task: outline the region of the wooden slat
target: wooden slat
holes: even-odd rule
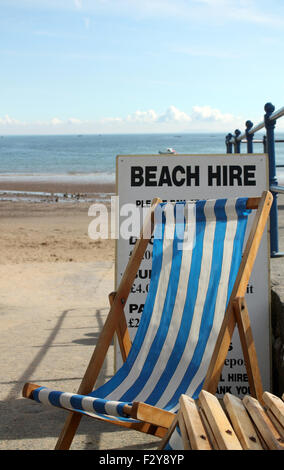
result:
[[[275,449],[284,450],[284,444],[283,440],[278,432],[269,419],[263,408],[258,401],[254,398],[250,396],[246,396],[243,398],[243,402],[259,432],[267,444],[269,449]]]
[[[283,427],[284,429],[284,402],[278,397],[268,392],[264,392],[263,396],[263,400],[265,404],[268,408],[272,412]]]
[[[215,450],[219,450],[219,446],[211,427],[206,415],[203,409],[199,406],[199,412],[205,429],[211,445],[214,451]]]
[[[283,427],[276,417],[271,411],[272,410],[267,409],[266,412],[270,420],[274,426],[277,430],[279,434],[283,440],[284,443],[284,429]]]
[[[219,446],[220,450],[242,450],[242,447],[234,431],[217,398],[213,395],[203,390],[199,394],[199,400],[210,425],[213,433]]]
[[[224,403],[235,432],[244,450],[262,450],[263,448],[250,418],[241,399],[233,395],[226,393],[224,396]]]
[[[198,411],[198,408],[194,400],[185,395],[181,395],[179,403],[180,403],[180,408],[185,424],[190,443],[191,448],[194,450],[211,450],[212,448],[208,439],[205,429]]]
[[[180,427],[184,450],[284,450],[284,439],[282,433],[284,429],[271,409],[276,402],[276,414],[280,417],[279,411],[284,403],[279,398],[265,391],[265,399],[270,407],[266,412],[257,399],[247,395],[243,400],[231,394],[226,393],[222,402],[213,395],[202,390],[197,401],[185,395],[180,396],[180,409],[173,421],[159,448],[163,450],[165,446],[177,425]]]
[[[189,437],[183,414],[180,410],[177,417],[178,425],[180,430],[181,436],[183,443],[183,449],[186,450],[191,450],[191,446]]]

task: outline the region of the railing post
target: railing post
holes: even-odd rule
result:
[[[249,120],[247,121],[246,122],[246,129],[245,134],[246,132],[247,146],[247,153],[253,153],[253,141],[254,135],[253,133],[249,133],[250,129],[252,129],[253,125],[253,123]]]
[[[235,131],[235,136],[234,149],[234,153],[240,153],[241,141],[238,141],[237,138],[241,135],[241,131],[237,129]]]
[[[275,148],[275,143],[274,130],[276,123],[276,119],[270,119],[271,114],[274,112],[275,108],[271,103],[266,103],[264,109],[266,113],[264,116],[264,120],[266,131],[266,150],[268,154],[269,162],[269,186],[277,186],[278,182],[276,176]],[[271,257],[277,256],[278,251],[278,224],[277,201],[277,192],[271,191],[273,195],[273,202],[270,213],[270,245]]]
[[[225,142],[226,144],[226,150],[228,154],[231,154],[232,152],[233,145],[231,141],[231,140],[233,136],[231,133],[228,133],[226,136]]]
[[[266,135],[263,135],[263,153],[267,153],[267,140]]]

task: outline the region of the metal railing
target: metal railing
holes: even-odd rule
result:
[[[255,126],[253,124],[250,120],[246,121],[246,129],[242,134],[239,129],[235,130],[234,134],[228,133],[225,140],[227,153],[241,153],[241,143],[247,143],[247,153],[253,153],[253,147],[254,143],[263,143],[263,151],[268,154],[269,164],[269,188],[273,195],[273,202],[270,213],[270,254],[272,258],[284,256],[284,253],[279,252],[278,239],[278,216],[277,199],[278,193],[284,194],[284,186],[279,186],[276,175],[276,168],[284,167],[284,165],[276,165],[275,143],[284,142],[284,140],[279,139],[275,139],[274,131],[277,119],[281,118],[284,114],[284,107],[283,107],[276,111],[274,105],[270,103],[266,103],[264,107],[265,113],[264,120]],[[264,135],[262,140],[254,140],[255,133],[264,128],[266,129],[266,135]]]

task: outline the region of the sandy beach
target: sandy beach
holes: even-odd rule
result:
[[[0,450],[24,450],[53,449],[66,417],[65,411],[42,406],[21,396],[22,385],[28,381],[76,393],[108,311],[108,295],[114,288],[115,240],[91,240],[88,235],[88,226],[91,219],[88,215],[90,201],[72,199],[71,195],[87,193],[87,187],[69,188],[68,200],[55,202],[50,196],[39,201],[26,201],[25,197],[0,201],[0,305],[1,327],[1,407]],[[142,449],[157,449],[158,438],[114,426],[106,425],[87,418],[83,418],[71,448],[75,450],[88,449],[96,450],[111,449],[129,450]],[[114,349],[111,345],[98,381],[100,385],[113,374]],[[278,279],[282,279],[281,260],[272,261],[272,269]],[[280,197],[280,233],[283,238],[283,198]],[[44,190],[54,193],[61,188],[48,187]],[[93,189],[93,201],[102,193]],[[28,192],[36,188],[26,186],[24,190]],[[9,190],[16,191],[16,187],[10,185]]]
[[[31,262],[39,263],[46,262],[92,262],[102,260],[114,262],[114,240],[91,240],[88,235],[88,227],[92,219],[87,213],[91,203],[79,202],[58,203],[52,202],[19,202],[1,201],[0,206],[1,228],[0,240],[1,244],[1,264],[13,263],[17,264]]]

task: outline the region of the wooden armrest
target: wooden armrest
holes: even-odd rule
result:
[[[128,407],[128,412],[126,408],[125,412],[131,416],[132,418],[141,420],[154,425],[168,429],[171,425],[175,417],[175,413],[170,412],[141,402],[134,402],[132,408]]]
[[[29,383],[29,382],[25,384],[22,391],[22,396],[26,398],[33,399],[33,392],[35,389],[40,388],[40,385],[35,384],[33,383]]]

